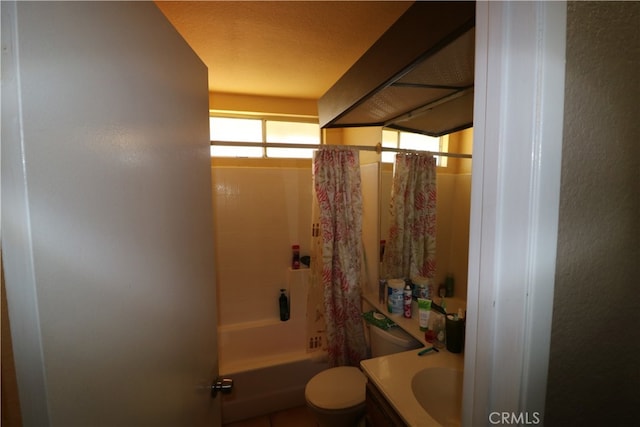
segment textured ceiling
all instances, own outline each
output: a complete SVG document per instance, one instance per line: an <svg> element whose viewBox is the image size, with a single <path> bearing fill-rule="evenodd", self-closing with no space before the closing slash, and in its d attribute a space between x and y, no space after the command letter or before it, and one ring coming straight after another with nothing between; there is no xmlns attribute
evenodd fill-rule
<svg viewBox="0 0 640 427"><path fill-rule="evenodd" d="M413 2L384 1L189 1L159 1L155 3L209 68L209 91L217 92L314 99L323 95L348 69Z"/></svg>

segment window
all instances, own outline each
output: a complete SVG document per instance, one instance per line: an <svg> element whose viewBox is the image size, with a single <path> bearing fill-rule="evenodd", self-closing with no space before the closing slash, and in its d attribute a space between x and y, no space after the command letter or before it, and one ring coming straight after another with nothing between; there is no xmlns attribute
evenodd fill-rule
<svg viewBox="0 0 640 427"><path fill-rule="evenodd" d="M213 141L262 143L262 122L258 119L230 118L221 117L210 117L210 140ZM211 145L211 156L222 157L262 157L263 153L262 147L258 146L233 146Z"/></svg>
<svg viewBox="0 0 640 427"><path fill-rule="evenodd" d="M384 129L382 132L382 147L434 152L448 152L448 136L436 137L432 137L425 135L415 133ZM382 163L393 163L395 160L395 153L382 151ZM435 156L437 166L447 167L447 157L441 156Z"/></svg>
<svg viewBox="0 0 640 427"><path fill-rule="evenodd" d="M312 158L313 149L296 147L296 145L320 145L320 129L317 123L302 122L256 118L222 117L210 117L211 156L216 157L282 158ZM266 143L287 144L283 147L269 147Z"/></svg>

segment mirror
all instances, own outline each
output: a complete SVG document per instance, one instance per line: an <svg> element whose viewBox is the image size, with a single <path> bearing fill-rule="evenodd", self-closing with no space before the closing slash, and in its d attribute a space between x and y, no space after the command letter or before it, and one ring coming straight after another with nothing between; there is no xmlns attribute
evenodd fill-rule
<svg viewBox="0 0 640 427"><path fill-rule="evenodd" d="M464 159L448 158L447 167L437 167L437 218L435 291L437 296L437 288L445 282L447 275L452 275L454 279L454 287L453 298L467 300L467 284L470 210L471 182L471 159ZM387 240L389 225L389 211L393 173L393 164L387 163L381 163L379 177L379 225L380 241ZM451 134L449 138L449 152L472 154L472 129Z"/></svg>

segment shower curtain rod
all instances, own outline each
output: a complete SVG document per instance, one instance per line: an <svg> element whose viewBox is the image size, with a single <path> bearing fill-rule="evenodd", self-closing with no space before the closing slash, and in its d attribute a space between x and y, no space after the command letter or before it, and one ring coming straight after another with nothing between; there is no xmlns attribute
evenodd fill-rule
<svg viewBox="0 0 640 427"><path fill-rule="evenodd" d="M464 154L441 152L422 151L418 150L393 148L387 147L382 147L381 143L379 143L375 146L364 146L350 145L344 146L364 151L374 151L380 154L384 152L411 153L427 153L435 156L439 156L455 158L472 158L472 154ZM256 147L279 148L303 148L316 149L324 145L312 144L274 143L222 141L210 141L211 145L226 146L243 146Z"/></svg>

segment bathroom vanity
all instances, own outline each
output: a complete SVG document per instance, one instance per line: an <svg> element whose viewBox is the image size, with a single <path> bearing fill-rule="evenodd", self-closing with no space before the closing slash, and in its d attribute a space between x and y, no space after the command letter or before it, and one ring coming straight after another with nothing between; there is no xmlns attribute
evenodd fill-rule
<svg viewBox="0 0 640 427"><path fill-rule="evenodd" d="M366 402L368 425L375 426L451 426L460 425L460 414L462 390L462 375L464 360L463 354L453 354L442 348L438 353L431 351L421 356L417 355L420 350L412 350L361 361L361 367L368 379ZM427 347L432 345L426 342L415 318L407 319L400 316L389 315L383 305L377 302L377 294L374 299L370 296L365 298L370 305L386 315Z"/></svg>
<svg viewBox="0 0 640 427"><path fill-rule="evenodd" d="M402 418L386 400L383 395L371 381L368 381L366 388L366 425L370 427L406 426L406 424Z"/></svg>

